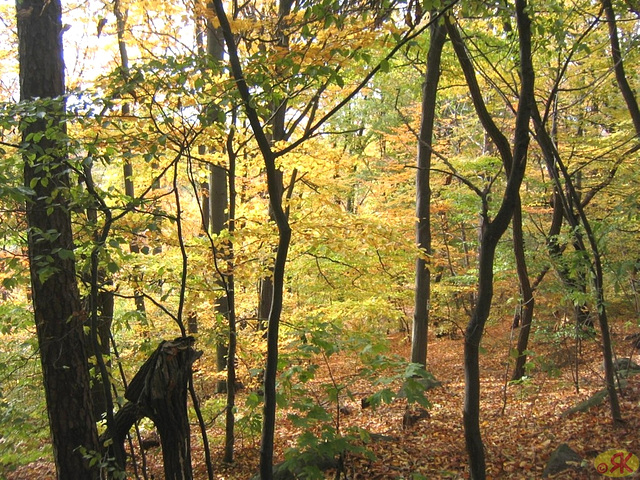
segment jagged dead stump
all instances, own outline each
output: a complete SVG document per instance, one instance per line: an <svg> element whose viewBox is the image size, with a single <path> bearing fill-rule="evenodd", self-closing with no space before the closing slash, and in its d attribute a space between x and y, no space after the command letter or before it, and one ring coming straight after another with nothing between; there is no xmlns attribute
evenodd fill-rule
<svg viewBox="0 0 640 480"><path fill-rule="evenodd" d="M172 341L163 341L142 366L132 380L125 393L125 397L128 401L115 415L115 432L104 433L106 438L112 437L115 448L121 448L128 431L137 420L147 416L155 424L161 441L164 463L165 479L192 479L190 443L190 432L187 408L187 393L192 364L203 353L192 349L195 341L193 337L179 337Z"/></svg>

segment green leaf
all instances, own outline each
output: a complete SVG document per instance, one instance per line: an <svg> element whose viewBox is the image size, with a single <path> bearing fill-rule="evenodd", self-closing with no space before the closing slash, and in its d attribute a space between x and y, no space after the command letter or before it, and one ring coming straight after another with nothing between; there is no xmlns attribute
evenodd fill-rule
<svg viewBox="0 0 640 480"><path fill-rule="evenodd" d="M75 256L73 250L64 249L60 249L57 253L60 259L65 260L71 260L75 258Z"/></svg>
<svg viewBox="0 0 640 480"><path fill-rule="evenodd" d="M113 262L108 262L107 265L107 270L111 273L116 273L119 269L119 267L117 263Z"/></svg>

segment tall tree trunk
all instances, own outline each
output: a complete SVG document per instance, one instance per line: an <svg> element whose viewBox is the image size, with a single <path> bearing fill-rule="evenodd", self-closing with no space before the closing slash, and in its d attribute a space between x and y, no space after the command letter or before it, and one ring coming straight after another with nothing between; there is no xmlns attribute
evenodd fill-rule
<svg viewBox="0 0 640 480"><path fill-rule="evenodd" d="M274 102L272 106L271 127L271 134L267 133L267 137L270 141L272 145L287 138L287 134L285 126L287 107L287 100L286 98L281 102ZM272 275L268 275L260 280L259 291L258 324L260 328L264 328L270 313L274 287ZM287 36L281 31L280 22L284 17L289 14L293 3L293 0L279 0L278 46L282 48L288 48L289 40ZM277 169L275 179L280 197L282 197L284 190L283 176L282 171ZM269 210L269 214L272 221L276 221L274 209L270 206Z"/></svg>
<svg viewBox="0 0 640 480"><path fill-rule="evenodd" d="M430 262L429 258L432 254L431 237L431 219L430 212L431 200L430 177L434 121L435 117L437 91L440 77L440 63L442 51L446 37L446 29L440 21L435 21L430 28L430 42L427 58L427 68L422 93L422 116L419 136L416 181L416 238L418 247L421 251L421 255L416 258L414 315L413 322L411 356L411 361L426 366L427 358L428 330L431 290L430 286L431 280Z"/></svg>
<svg viewBox="0 0 640 480"><path fill-rule="evenodd" d="M121 68L122 76L125 81L129 81L129 63L127 47L125 39L126 21L127 13L123 12L120 0L114 0L113 5L114 16L116 17L116 28L121 64ZM135 186L133 180L133 167L129 158L124 156L123 174L124 178L125 194L132 199L135 198ZM133 280L135 285L134 292L134 298L137 312L142 316L146 316L146 310L145 301L142 288L140 285L142 281L142 275L136 274ZM138 254L140 250L137 239L130 240L129 246L131 253ZM128 102L123 104L122 109L123 116L130 115L130 105Z"/></svg>
<svg viewBox="0 0 640 480"><path fill-rule="evenodd" d="M250 90L245 80L230 25L221 0L214 0L213 5L223 33L229 56L231 70L247 116L265 164L270 205L273 210L279 235L278 245L273 272L273 295L268 322L267 339L267 353L264 382L264 399L263 422L260 455L260 474L262 480L273 480L273 457L276 411L276 387L278 355L279 325L283 306L284 278L286 262L291 238L291 228L282 204L282 195L278 186L277 169L275 163L275 156L256 110L253 108Z"/></svg>
<svg viewBox="0 0 640 480"><path fill-rule="evenodd" d="M227 171L221 166L211 164L209 177L210 193L209 197L211 232L215 235L219 235L227 228L228 216L228 197L227 192L228 184ZM228 322L230 309L225 278L219 278L216 282L223 292L216 301L215 308L216 312L226 320L225 331L228 326ZM227 369L228 341L221 336L216 345L216 367L219 372ZM225 251L227 247L225 246L214 252L217 262L227 263L228 255ZM217 393L223 393L227 391L228 386L225 380L218 380L216 387ZM227 268L223 266L222 270L218 269L217 273L220 277L228 275Z"/></svg>
<svg viewBox="0 0 640 480"><path fill-rule="evenodd" d="M611 50L611 56L613 61L615 74L619 89L622 94L633 122L634 128L637 136L640 137L640 109L632 87L630 86L626 76L621 50L619 42L617 25L615 12L613 8L611 0L600 0L604 9L607 20Z"/></svg>
<svg viewBox="0 0 640 480"><path fill-rule="evenodd" d="M228 327L229 331L227 351L227 407L225 417L225 432L224 461L230 463L234 461L235 433L235 416L236 368L235 364L237 345L237 327L235 303L235 280L233 270L233 243L228 245L229 251L230 273L227 278ZM233 129L229 134L227 140L227 149L229 161L229 219L228 228L232 239L235 231L236 193L235 187L236 155L233 149Z"/></svg>
<svg viewBox="0 0 640 480"><path fill-rule="evenodd" d="M83 324L85 317L82 311L76 277L71 221L67 195L69 180L64 136L66 132L64 116L65 106L61 97L64 93L64 70L62 46L61 5L59 0L23 0L17 2L21 100L43 99L39 108L45 112L44 117L35 120L27 119L23 125L24 165L25 187L34 190L27 203L28 243L33 305L43 374L43 380L58 479L96 479L98 472L85 461L81 452L99 452L100 448L92 407L90 383L84 343ZM35 142L33 134L48 132Z"/></svg>
<svg viewBox="0 0 640 480"><path fill-rule="evenodd" d="M220 235L222 231L228 228L228 210L229 206L228 189L228 179L227 170L221 165L210 165L209 176L209 195L208 208L211 234ZM218 251L214 251L216 266L216 274L220 277L215 281L223 292L217 300L215 306L216 312L226 320L226 328L228 328L230 308L228 294L227 278L223 278L229 273L226 268L217 268L218 262L225 262L229 261L229 255L225 252L226 246ZM207 53L211 60L219 63L223 61L224 55L224 41L219 30L208 23L207 30ZM226 370L227 366L228 346L228 340L219 340L216 344L216 367L219 372ZM215 391L222 393L227 391L228 386L226 380L218 380Z"/></svg>
<svg viewBox="0 0 640 480"><path fill-rule="evenodd" d="M92 314L94 303L96 311L96 326L98 342L98 349L87 348L88 362L91 355L95 356L95 367L91 376L91 389L94 414L95 419L99 419L107 412L108 404L103 383L103 378L99 371L98 355L102 355L106 364L110 364L110 357L111 327L113 319L115 297L113 293L103 287L97 289L94 296L91 274L82 279L91 286L91 292L88 298L82 299L84 308ZM92 207L87 210L87 218L92 226L97 229L98 215L96 208ZM111 282L104 269L99 269L97 275L99 285L113 286ZM94 234L94 243L99 241L100 231L96 230ZM86 343L87 346L93 343Z"/></svg>
<svg viewBox="0 0 640 480"><path fill-rule="evenodd" d="M227 398L225 421L224 462L233 463L235 442L235 398L236 372L235 368L237 336L233 263L234 253L232 241L227 241L221 256L212 243L215 267L218 278L217 283L225 292L216 302L216 311L225 318L228 331L226 342L220 339L216 345L216 361L218 371L227 370L227 381L218 381L216 389L219 393L226 392ZM217 165L210 165L209 188L209 200L207 208L209 220L205 225L205 229L210 225L212 233L218 235L226 228L232 236L235 230L235 208L236 202L235 177L236 155L233 144L234 130L232 126L227 135L226 151L229 163L228 171ZM207 21L207 53L211 60L221 63L224 58L224 47L225 41L220 28L215 28ZM231 122L235 126L236 116L234 111ZM224 267L220 268L219 262L224 262ZM202 215L205 221L208 216Z"/></svg>
<svg viewBox="0 0 640 480"><path fill-rule="evenodd" d="M516 0L515 6L520 44L521 85L516 120L513 153L500 135L493 135L495 126L488 115L478 88L473 67L459 34L448 18L446 21L447 29L466 78L476 111L485 128L492 137L503 159L507 158L511 159L507 183L501 205L493 220L489 220L487 195L483 193L483 205L480 238L477 302L466 329L464 350L465 388L463 419L466 445L469 458L471 478L477 480L486 478L486 467L483 444L480 429L480 386L479 347L486 321L489 315L493 294L493 268L496 246L507 228L518 202L520 185L524 176L529 140L529 123L533 98L534 73L531 61L531 43L530 20L525 10L526 4L525 0Z"/></svg>
<svg viewBox="0 0 640 480"><path fill-rule="evenodd" d="M603 359L605 375L605 382L609 398L610 408L613 421L617 423L622 421L620 406L615 386L615 376L613 362L613 354L604 294L604 284L601 259L596 240L587 217L573 185L572 179L562 161L559 154L543 124L541 116L535 104L532 113L537 139L554 180L556 188L562 199L563 207L574 233L574 241L581 244L581 250L586 251L586 246L577 227L581 224L588 240L592 256L589 269L593 279L593 287L596 298L596 307L602 338ZM570 200L564 195L560 183L560 175L562 175ZM572 204L576 207L578 218L573 211Z"/></svg>

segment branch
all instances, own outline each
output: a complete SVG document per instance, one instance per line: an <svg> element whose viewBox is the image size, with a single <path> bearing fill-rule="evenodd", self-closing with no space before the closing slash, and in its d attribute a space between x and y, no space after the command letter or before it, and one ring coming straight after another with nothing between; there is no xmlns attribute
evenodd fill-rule
<svg viewBox="0 0 640 480"><path fill-rule="evenodd" d="M412 40L420 35L432 25L447 13L460 0L454 0L430 19L428 23L417 30L407 32L404 36L387 54L363 79L358 85L311 127L307 129L303 135L297 140L283 149L275 153L276 157L281 156L293 150L303 143L355 97L361 90L367 86L372 78L381 70L382 66L392 59L399 50Z"/></svg>
<svg viewBox="0 0 640 480"><path fill-rule="evenodd" d="M627 81L619 41L615 13L612 5L611 0L601 0L607 19L611 49L611 55L613 60L616 79L620 90L625 101L629 112L631 116L637 136L640 136L640 110L633 90Z"/></svg>

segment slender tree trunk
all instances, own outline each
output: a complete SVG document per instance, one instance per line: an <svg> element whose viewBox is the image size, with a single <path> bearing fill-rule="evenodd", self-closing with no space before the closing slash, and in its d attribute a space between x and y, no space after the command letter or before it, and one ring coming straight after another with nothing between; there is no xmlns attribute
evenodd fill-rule
<svg viewBox="0 0 640 480"><path fill-rule="evenodd" d="M626 75L620 46L618 36L618 32L615 12L613 8L611 0L600 0L605 12L609 32L609 36L611 47L611 56L613 61L616 79L620 90L627 105L637 136L640 137L640 109L633 89L628 82Z"/></svg>
<svg viewBox="0 0 640 480"><path fill-rule="evenodd" d="M43 374L43 379L57 474L60 480L97 478L98 472L83 459L82 451L97 453L100 449L92 406L83 330L85 315L82 311L76 277L71 221L68 200L69 178L64 136L66 132L64 116L64 70L62 48L61 4L59 0L23 0L17 2L21 100L44 99L41 108L46 112L44 117L23 124L24 166L24 178L26 187L34 191L27 203L28 242L33 306ZM34 141L31 134L48 132L40 140Z"/></svg>
<svg viewBox="0 0 640 480"><path fill-rule="evenodd" d="M518 355L516 359L512 380L517 380L522 378L525 372L525 366L527 357L524 352L527 350L531 326L533 307L530 312L523 312L521 325L518 337L517 348ZM556 190L554 188L553 201L553 211L552 222L546 237L547 239L547 248L551 251L558 246L556 241L557 236L560 232L563 221L563 210L561 201ZM545 270L537 279L541 282ZM532 302L533 300L533 286L531 289ZM514 228L516 228L516 221L514 217ZM531 315L528 319L525 313Z"/></svg>
<svg viewBox="0 0 640 480"><path fill-rule="evenodd" d="M493 294L493 268L496 246L507 228L518 202L520 185L524 176L529 140L529 123L533 98L533 88L534 76L531 60L531 43L530 20L525 10L526 4L525 0L515 0L516 14L520 44L521 86L516 121L513 154L501 135L496 134L495 126L490 118L482 100L471 61L467 55L465 47L456 29L448 18L446 21L447 29L466 78L476 111L486 130L492 137L503 159L511 158L507 183L501 205L493 220L489 220L486 192L483 196L482 221L480 231L480 239L477 302L466 329L464 350L465 378L465 394L463 420L465 431L465 441L469 458L471 478L477 480L486 479L486 465L480 429L480 385L479 348L485 324L489 315Z"/></svg>
<svg viewBox="0 0 640 480"><path fill-rule="evenodd" d="M267 133L267 137L270 141L272 145L287 138L287 134L285 126L287 106L287 98L281 102L272 104L271 129L271 134ZM259 328L265 328L270 312L274 286L272 276L268 275L260 280L259 291L258 320ZM290 13L293 1L291 0L279 0L279 18L280 20ZM289 40L287 36L281 32L279 23L278 25L278 46L282 48L288 48ZM284 191L284 184L282 171L278 169L276 172L276 181L280 196L282 196ZM276 221L274 209L270 207L269 214L272 221Z"/></svg>
<svg viewBox="0 0 640 480"><path fill-rule="evenodd" d="M275 157L258 115L252 105L251 93L245 80L231 29L221 0L214 0L213 4L225 39L232 73L245 110L265 164L270 205L274 213L279 234L278 248L276 254L273 277L274 290L269 317L267 335L267 353L264 382L264 399L263 422L260 455L260 474L262 480L273 480L273 457L276 411L276 387L278 356L278 346L280 319L283 307L284 277L286 263L291 237L291 229L285 212L282 205L282 196L278 187Z"/></svg>
<svg viewBox="0 0 640 480"><path fill-rule="evenodd" d="M548 133L544 128L541 117L535 104L532 113L537 139L548 165L548 169L554 177L556 188L561 195L565 214L574 230L574 241L581 244L581 249L586 251L586 247L577 228L580 223L587 237L591 251L592 257L590 267L593 280L593 287L596 298L599 326L601 331L605 382L609 397L610 408L613 422L622 422L620 406L615 386L615 375L613 363L613 354L604 294L604 285L601 259L596 240L583 207L579 200L571 178L558 153ZM567 199L562 192L559 175L561 174L571 199ZM575 217L571 203L575 206L577 213L579 217Z"/></svg>
<svg viewBox="0 0 640 480"><path fill-rule="evenodd" d="M88 298L82 299L85 309L92 313L94 302L96 307L96 325L98 341L98 349L87 348L87 353L90 358L93 354L96 359L95 368L91 376L91 391L95 418L99 419L107 412L108 402L105 396L105 391L97 360L97 355L102 355L108 366L110 362L110 355L111 327L113 319L115 297L113 292L102 287L97 290L95 294L91 293ZM87 218L92 226L97 229L98 216L97 211L94 207L87 209ZM99 269L97 282L101 285L113 286L104 269ZM89 284L93 290L91 275L82 279ZM96 230L93 241L98 241L100 232Z"/></svg>
<svg viewBox="0 0 640 480"><path fill-rule="evenodd" d="M237 345L237 327L235 303L235 283L233 271L233 245L229 244L230 253L229 258L231 273L227 278L227 298L229 311L228 318L229 333L227 355L227 406L225 420L225 432L224 461L230 463L234 461L235 433L235 425L236 371L235 365ZM233 149L233 131L228 134L227 147L229 162L229 219L228 228L232 239L235 231L236 194L235 187L236 155Z"/></svg>
<svg viewBox="0 0 640 480"><path fill-rule="evenodd" d="M125 39L126 21L127 13L123 12L120 0L114 0L113 5L114 16L116 17L116 27L119 51L120 55L122 76L126 82L129 78L129 63L127 47ZM124 161L123 170L125 193L130 198L135 198L135 188L133 180L133 167L129 158L125 156ZM142 316L146 316L146 309L144 297L142 289L140 285L142 281L142 275L136 274L133 280L135 285L134 292L134 298L137 312ZM131 253L138 254L140 249L136 238L131 240L129 245ZM130 114L130 103L124 103L122 107L122 113L125 117Z"/></svg>
<svg viewBox="0 0 640 480"><path fill-rule="evenodd" d="M517 348L517 354L514 372L513 379L520 379L524 374L524 368L526 361L525 351L528 345L528 341L533 315L535 302L526 264L522 223L522 211L520 198L518 198L512 221L514 254L516 261L516 267L519 280L521 299L517 315L520 321L520 327Z"/></svg>
<svg viewBox="0 0 640 480"><path fill-rule="evenodd" d="M446 29L441 22L435 21L430 28L430 44L427 56L427 68L422 93L422 116L419 136L416 181L416 240L422 255L417 257L416 261L415 284L415 298L411 355L411 361L426 366L427 356L429 314L431 291L430 285L431 281L430 261L428 257L432 256L430 207L431 201L430 175L433 135L437 92L440 75L440 63L442 51L446 37Z"/></svg>

